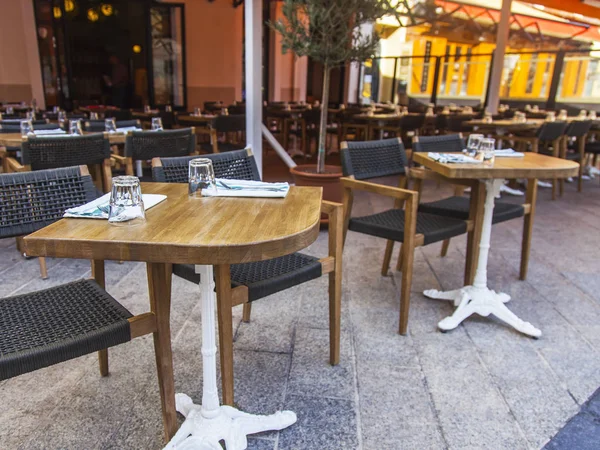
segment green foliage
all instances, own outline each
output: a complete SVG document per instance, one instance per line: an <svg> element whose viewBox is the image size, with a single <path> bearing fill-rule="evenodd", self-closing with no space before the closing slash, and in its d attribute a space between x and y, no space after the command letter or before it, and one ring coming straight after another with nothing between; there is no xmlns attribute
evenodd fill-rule
<svg viewBox="0 0 600 450"><path fill-rule="evenodd" d="M284 0L282 11L285 19L269 23L271 27L281 34L283 52L291 51L300 56L307 56L329 68L341 65L351 61L363 61L376 55L379 38L376 32L366 33L361 25L372 23L377 19L387 15L397 16L397 2L386 0Z"/></svg>

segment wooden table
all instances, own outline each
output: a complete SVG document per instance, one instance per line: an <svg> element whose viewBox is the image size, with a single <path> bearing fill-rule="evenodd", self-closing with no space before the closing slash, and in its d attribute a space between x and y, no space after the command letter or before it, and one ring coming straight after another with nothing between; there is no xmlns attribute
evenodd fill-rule
<svg viewBox="0 0 600 450"><path fill-rule="evenodd" d="M484 316L492 314L521 332L536 338L542 335L541 331L528 322L521 320L504 305L511 299L509 295L490 290L487 286L487 266L494 206L494 200L505 179L524 178L537 185L536 178L565 178L577 175L580 166L575 162L528 152L521 158L496 158L493 167L488 167L481 164L452 164L436 162L424 153L412 153L414 161L450 179L479 179L485 183L485 203L479 201L480 207L477 213L478 218L483 212L483 219L478 221L481 229L475 230L476 237L480 232L478 260L473 286L465 286L459 289L444 292L433 289L424 291L424 295L430 298L452 300L457 307L455 312L438 323L439 329L446 331L456 328L460 323L474 313ZM534 188L532 198L527 201L535 209L536 192ZM527 226L534 226L531 220Z"/></svg>
<svg viewBox="0 0 600 450"><path fill-rule="evenodd" d="M27 139L21 136L21 133L0 133L0 146L9 147L20 147L22 142ZM106 133L111 144L125 144L127 133ZM84 132L84 135L95 134L99 133L93 132ZM36 137L44 137L43 135L39 135ZM57 135L48 135L51 136L59 136ZM62 136L67 136L65 135L59 135Z"/></svg>
<svg viewBox="0 0 600 450"><path fill-rule="evenodd" d="M480 119L475 119L463 122L463 125L470 126L474 126L479 128L488 130L493 129L497 130L502 133L517 131L525 131L534 130L540 127L544 123L544 119L529 119L525 122L518 122L508 119L493 120L490 124Z"/></svg>
<svg viewBox="0 0 600 450"><path fill-rule="evenodd" d="M157 365L164 388L161 394L164 424L167 436L172 439L167 448L172 449L186 441L183 445L203 442L210 444L199 448L220 448L219 441L224 439L228 449L241 449L247 434L287 427L296 421L296 415L289 410L268 416L249 415L229 406L219 406L216 371L215 317L215 288L221 292L228 292L230 285L230 264L263 260L289 254L306 247L316 240L319 230L322 189L318 187L291 187L286 199L194 198L188 197L186 184L142 183L143 193L166 194L168 199L146 212L146 223L132 228L112 226L105 221L82 219L63 219L24 238L27 255L91 259L96 267L103 267L103 260L146 261L152 311L156 316L157 330L154 334L155 346L160 347L163 357ZM172 263L196 264L196 271L201 275L203 380L202 406L194 405L186 394L175 394L174 388L169 326ZM187 418L177 434L176 409ZM230 308L232 299L226 295L220 297L221 308ZM217 275L213 282L213 264ZM221 326L231 327L230 323Z"/></svg>

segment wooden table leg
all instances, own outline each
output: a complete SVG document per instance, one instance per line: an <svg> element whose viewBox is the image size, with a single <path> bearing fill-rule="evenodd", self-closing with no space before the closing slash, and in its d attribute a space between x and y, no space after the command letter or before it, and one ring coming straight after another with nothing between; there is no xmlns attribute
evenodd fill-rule
<svg viewBox="0 0 600 450"><path fill-rule="evenodd" d="M170 318L172 265L161 263L147 263L147 271L151 311L156 315L157 331L153 333L157 370L163 418L163 422L166 440L169 441L174 435L177 429L177 419L175 405L175 396L173 364L171 345Z"/></svg>
<svg viewBox="0 0 600 450"><path fill-rule="evenodd" d="M217 309L219 333L219 349L221 365L222 389L223 404L233 406L234 402L234 382L233 359L233 332L232 313L231 290L230 269L230 265L219 265L214 267L217 299Z"/></svg>
<svg viewBox="0 0 600 450"><path fill-rule="evenodd" d="M101 288L105 289L105 266L103 260L92 260L91 263L92 276ZM108 349L98 350L98 358L100 374L104 377L109 375Z"/></svg>

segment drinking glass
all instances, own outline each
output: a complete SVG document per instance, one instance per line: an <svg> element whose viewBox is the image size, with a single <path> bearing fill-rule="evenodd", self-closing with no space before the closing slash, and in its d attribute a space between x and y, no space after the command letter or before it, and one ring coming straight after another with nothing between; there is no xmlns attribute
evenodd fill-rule
<svg viewBox="0 0 600 450"><path fill-rule="evenodd" d="M202 197L202 189L209 189L216 193L216 185L214 172L211 159L205 158L195 158L189 162L189 195L193 197Z"/></svg>
<svg viewBox="0 0 600 450"><path fill-rule="evenodd" d="M152 131L162 131L163 129L162 119L159 117L154 117L153 119L152 117L151 127Z"/></svg>
<svg viewBox="0 0 600 450"><path fill-rule="evenodd" d="M57 120L61 128L64 128L64 126L67 120L67 116L65 111L58 111L57 116Z"/></svg>
<svg viewBox="0 0 600 450"><path fill-rule="evenodd" d="M591 110L588 115L588 120L596 120L597 116L597 115L596 111Z"/></svg>
<svg viewBox="0 0 600 450"><path fill-rule="evenodd" d="M151 112L151 108L150 105L145 105L144 107L144 111L145 113L149 113Z"/></svg>
<svg viewBox="0 0 600 450"><path fill-rule="evenodd" d="M492 123L493 121L493 116L491 113L487 112L486 111L483 118L483 122L486 123Z"/></svg>
<svg viewBox="0 0 600 450"><path fill-rule="evenodd" d="M6 114L10 115L14 114L14 108L11 106L7 106L6 109Z"/></svg>
<svg viewBox="0 0 600 450"><path fill-rule="evenodd" d="M481 155L476 159L481 159L486 166L493 166L495 158L494 149L495 151L495 139L491 138L485 138L481 140L478 153Z"/></svg>
<svg viewBox="0 0 600 450"><path fill-rule="evenodd" d="M558 120L563 121L565 121L567 118L568 117L566 109L562 109L559 111Z"/></svg>
<svg viewBox="0 0 600 450"><path fill-rule="evenodd" d="M26 137L29 135L33 135L33 126L31 120L24 120L20 122L20 126L21 132L22 137Z"/></svg>
<svg viewBox="0 0 600 450"><path fill-rule="evenodd" d="M99 116L97 112L91 112L90 115L90 120L99 120Z"/></svg>
<svg viewBox="0 0 600 450"><path fill-rule="evenodd" d="M53 106L53 113L58 114L59 110L60 112L60 107L58 106Z"/></svg>
<svg viewBox="0 0 600 450"><path fill-rule="evenodd" d="M170 105L166 105L165 108L165 112L172 112L172 106Z"/></svg>
<svg viewBox="0 0 600 450"><path fill-rule="evenodd" d="M70 121L69 126L69 130L70 134L75 135L83 135L82 127L80 119L74 119Z"/></svg>
<svg viewBox="0 0 600 450"><path fill-rule="evenodd" d="M467 152L470 156L474 156L479 148L481 143L482 139L484 139L484 135L482 134L470 134L467 143Z"/></svg>
<svg viewBox="0 0 600 450"><path fill-rule="evenodd" d="M113 118L109 118L105 119L105 131L110 133L115 132L117 131L115 119Z"/></svg>
<svg viewBox="0 0 600 450"><path fill-rule="evenodd" d="M26 112L26 119L31 121L36 119L35 115L35 111L31 110Z"/></svg>
<svg viewBox="0 0 600 450"><path fill-rule="evenodd" d="M117 176L112 179L112 188L109 203L109 214L108 223L119 226L133 226L145 223L145 212L139 178L132 176Z"/></svg>
<svg viewBox="0 0 600 450"><path fill-rule="evenodd" d="M552 111L547 113L545 121L548 122L552 122L556 121L556 116L554 111Z"/></svg>
<svg viewBox="0 0 600 450"><path fill-rule="evenodd" d="M222 115L226 116L229 115L229 113L228 108L222 108L221 112L221 116Z"/></svg>
<svg viewBox="0 0 600 450"><path fill-rule="evenodd" d="M200 117L202 115L201 108L197 107L196 108L195 106L193 115L196 116Z"/></svg>

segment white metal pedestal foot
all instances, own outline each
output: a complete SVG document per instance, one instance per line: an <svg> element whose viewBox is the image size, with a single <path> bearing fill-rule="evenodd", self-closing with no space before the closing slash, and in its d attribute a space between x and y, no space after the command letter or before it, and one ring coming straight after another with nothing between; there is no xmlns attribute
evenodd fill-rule
<svg viewBox="0 0 600 450"><path fill-rule="evenodd" d="M457 308L451 316L445 318L438 323L438 327L444 332L455 328L467 318L473 314L477 314L486 317L492 314L498 318L522 333L537 338L541 336L541 331L528 322L523 321L508 309L505 305L512 298L504 293L497 293L487 287L487 266L490 243L494 203L494 199L502 187L504 180L500 179L486 180L486 196L481 237L479 245L479 257L473 286L466 286L460 289L444 292L433 289L424 291L425 297L452 301Z"/></svg>
<svg viewBox="0 0 600 450"><path fill-rule="evenodd" d="M247 435L270 430L281 430L295 423L297 419L295 412L285 411L266 416L248 414L226 405L219 405L216 371L215 310L215 298L212 266L196 266L196 271L200 274L202 302L202 346L204 382L203 386L202 405L196 405L189 396L179 393L175 396L176 408L186 419L180 428L165 448L165 450L223 450L220 441L224 442L227 450L243 450L247 448Z"/></svg>
<svg viewBox="0 0 600 450"><path fill-rule="evenodd" d="M467 318L473 314L477 314L486 317L491 314L523 333L536 338L541 336L541 331L528 322L523 321L508 309L504 304L510 300L510 295L502 293L498 293L487 288L477 288L473 286L468 286L458 290L443 292L444 291L430 290L424 291L424 295L430 298L452 300L457 307L454 313L438 323L438 326L441 330L446 331L454 329Z"/></svg>

